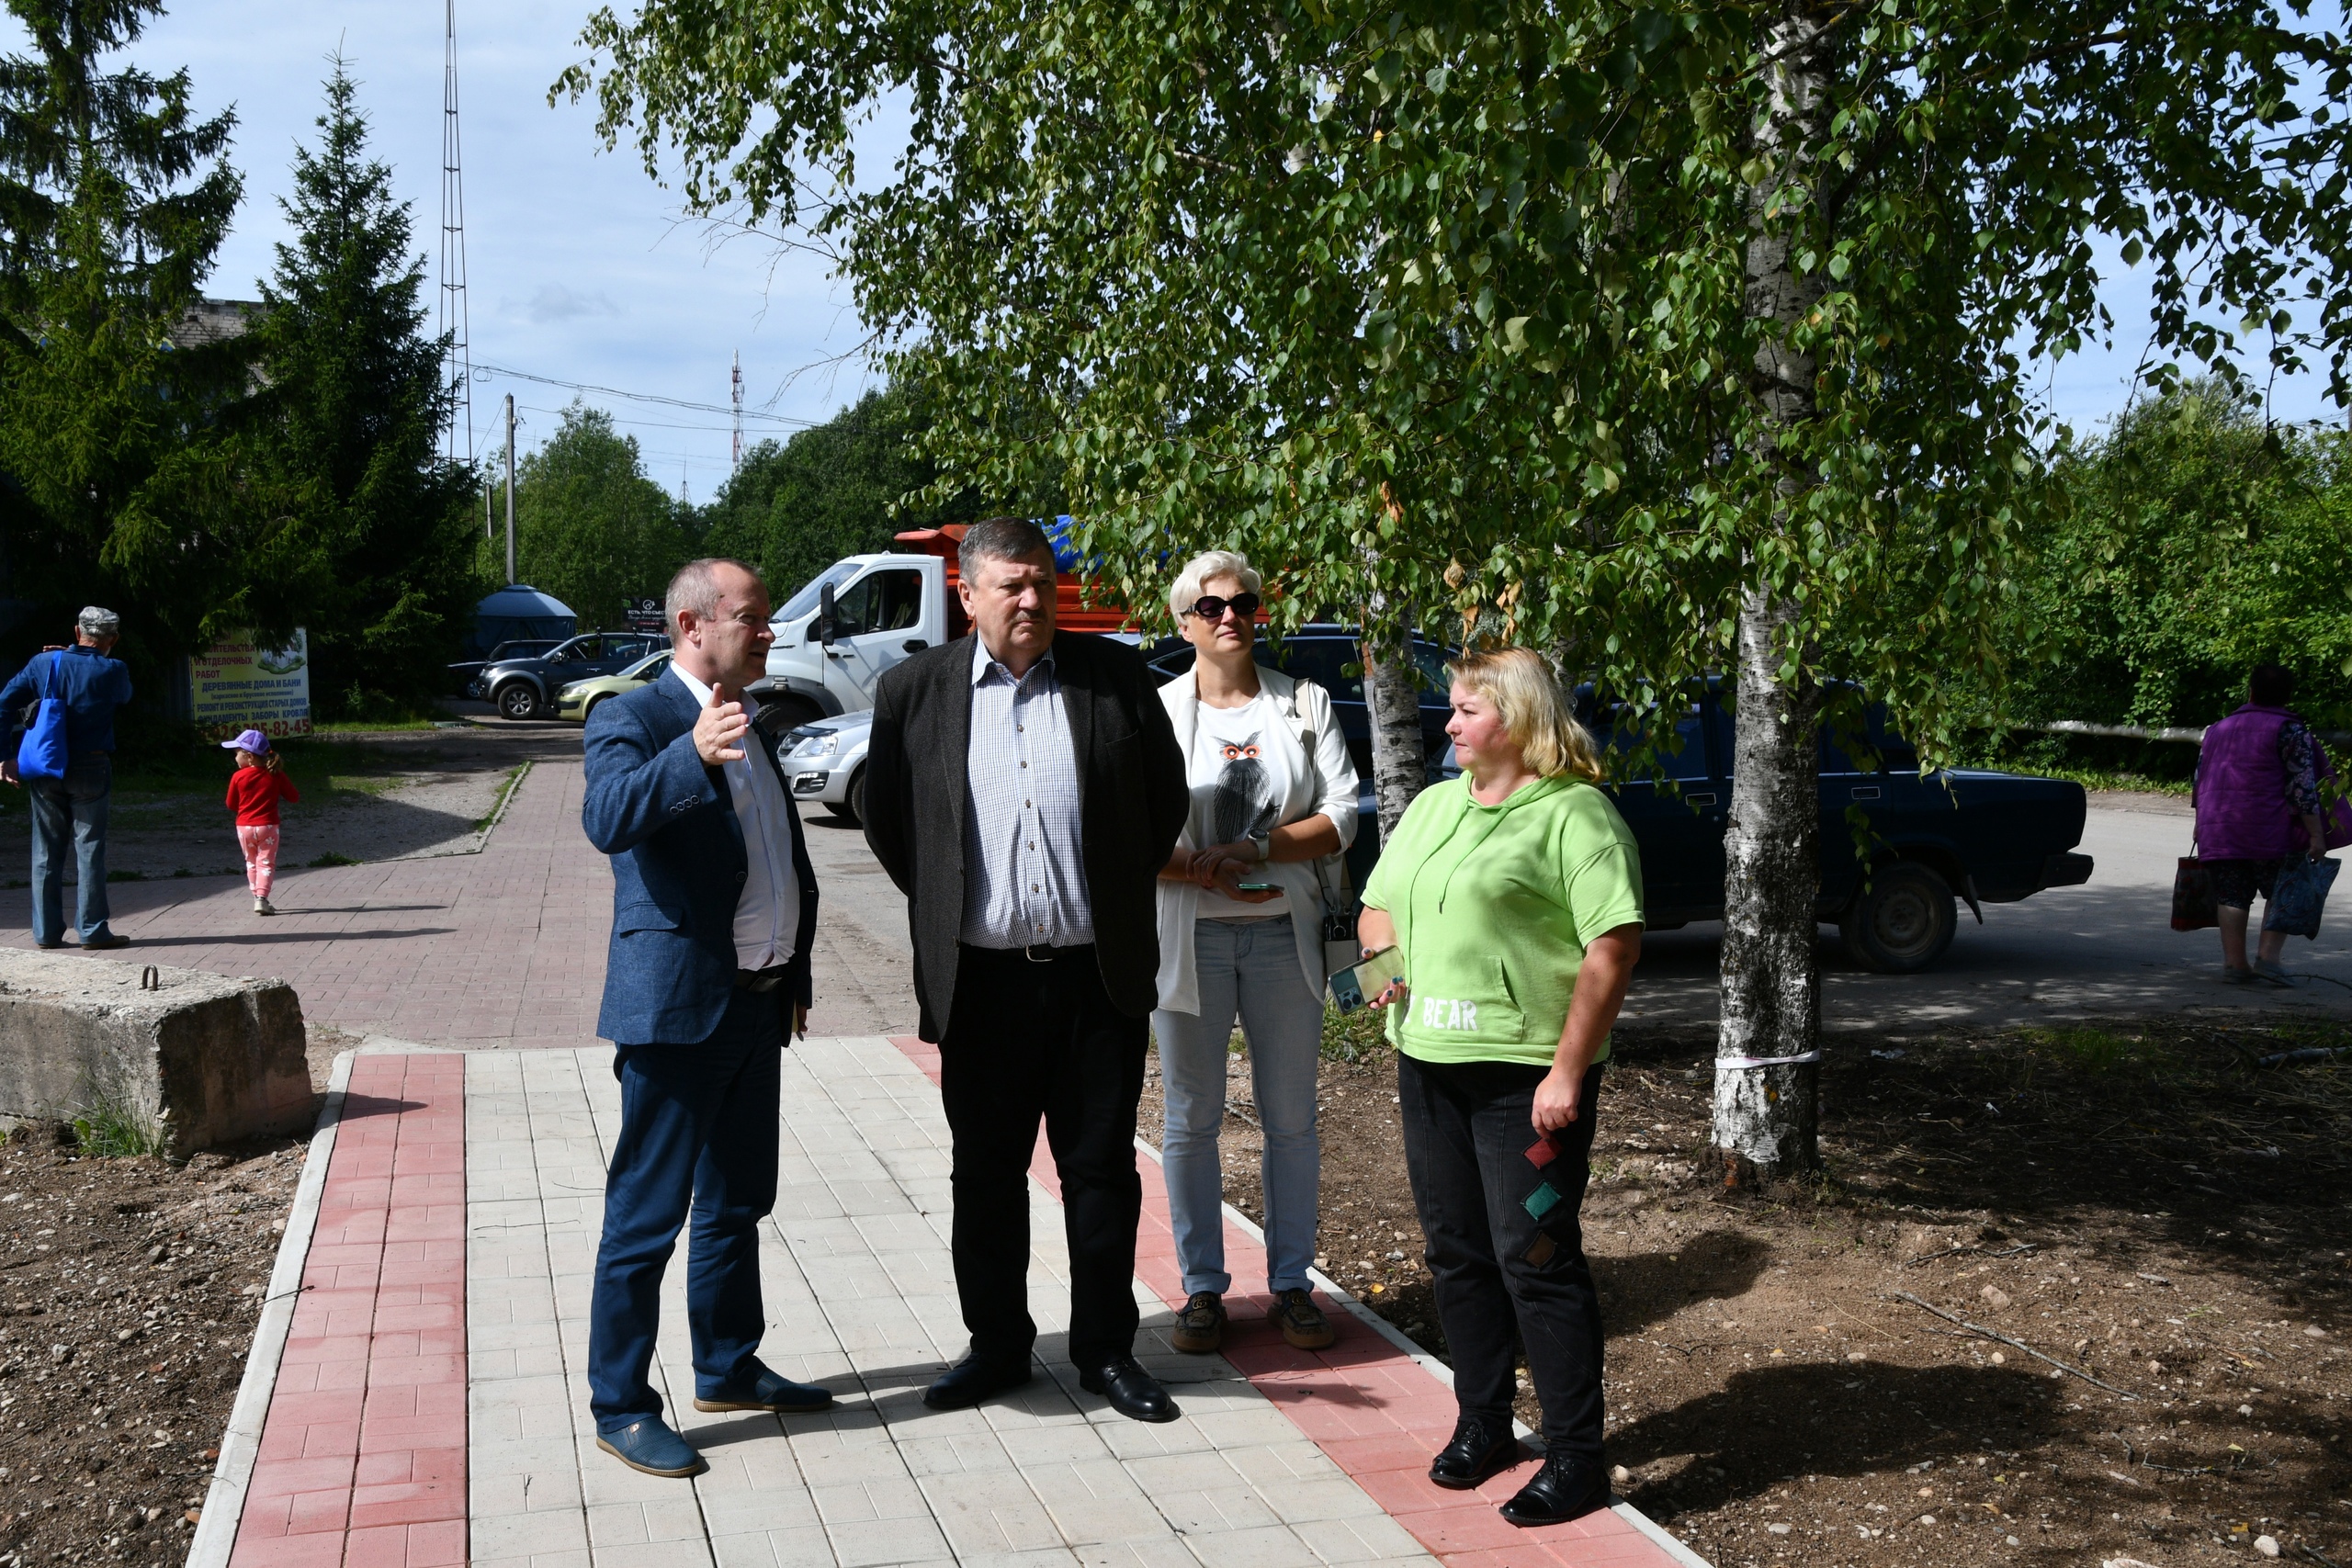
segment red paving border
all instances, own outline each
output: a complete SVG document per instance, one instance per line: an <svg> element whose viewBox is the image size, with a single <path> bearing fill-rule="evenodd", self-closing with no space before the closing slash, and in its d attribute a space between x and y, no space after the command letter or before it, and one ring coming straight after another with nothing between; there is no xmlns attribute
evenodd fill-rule
<svg viewBox="0 0 2352 1568"><path fill-rule="evenodd" d="M464 1059L460 1054L364 1054L354 1057L302 1280L230 1561L233 1568L458 1568L467 1562Z"/></svg>
<svg viewBox="0 0 2352 1568"><path fill-rule="evenodd" d="M1225 1358L1447 1568L1597 1568L1610 1564L1675 1565L1676 1558L1614 1511L1603 1510L1566 1525L1523 1529L1502 1519L1496 1508L1530 1478L1534 1461L1527 1461L1467 1494L1438 1488L1426 1478L1430 1460L1451 1436L1457 1414L1453 1392L1418 1361L1341 1311L1333 1314L1342 1332L1335 1347L1317 1353L1288 1347L1265 1315L1271 1297L1237 1289L1227 1300L1235 1309L1224 1340ZM1146 1182L1136 1273L1172 1308L1185 1301L1163 1182ZM1227 1221L1226 1261L1237 1279L1264 1277L1263 1245ZM892 1043L936 1084L941 1074L938 1048L910 1037L892 1037ZM1059 1185L1041 1134L1031 1173L1058 1198Z"/></svg>

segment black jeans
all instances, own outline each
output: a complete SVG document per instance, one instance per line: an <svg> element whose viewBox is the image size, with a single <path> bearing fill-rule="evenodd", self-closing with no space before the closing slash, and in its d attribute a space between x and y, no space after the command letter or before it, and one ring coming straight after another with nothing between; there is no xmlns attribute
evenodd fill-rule
<svg viewBox="0 0 2352 1568"><path fill-rule="evenodd" d="M961 1306L975 1354L989 1359L1026 1359L1037 1330L1026 1306L1030 1237L1027 1177L1041 1115L1060 1182L1071 1273L1069 1354L1080 1366L1131 1350L1139 1318L1132 1285L1142 1191L1134 1143L1146 1055L1148 1020L1123 1015L1107 998L1092 948L1067 949L1051 960L1034 963L1022 953L962 947L950 1019L941 1043L943 1102L953 1137L953 1259Z"/></svg>
<svg viewBox="0 0 2352 1568"><path fill-rule="evenodd" d="M1586 1187L1602 1067L1595 1066L1583 1077L1578 1120L1567 1129L1539 1139L1530 1120L1533 1092L1546 1073L1543 1066L1504 1062L1434 1064L1401 1055L1397 1058L1404 1144L1419 1217L1425 1233L1441 1325L1450 1346L1458 1403L1462 1415L1509 1420L1514 1389L1514 1338L1523 1344L1549 1452L1600 1461L1603 1421L1603 1337L1595 1286L1582 1247L1578 1213Z"/></svg>

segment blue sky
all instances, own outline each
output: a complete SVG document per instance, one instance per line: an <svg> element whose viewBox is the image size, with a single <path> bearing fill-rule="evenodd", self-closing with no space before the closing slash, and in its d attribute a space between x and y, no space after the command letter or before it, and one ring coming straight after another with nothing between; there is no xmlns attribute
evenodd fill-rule
<svg viewBox="0 0 2352 1568"><path fill-rule="evenodd" d="M712 404L727 403L730 355L743 355L747 442L827 416L870 382L857 365L820 368L862 338L845 290L807 255L776 255L755 241L708 250L699 225L680 222L676 195L649 180L633 152L602 152L586 106L547 105L547 86L577 57L582 0L503 0L493 7L460 1L458 21L472 355L477 365ZM311 139L329 53L340 48L359 81L378 153L393 166L400 193L415 206L420 247L437 253L443 85L443 6L433 0L184 0L157 22L134 52L150 69L190 68L197 105L207 113L234 104L240 121L232 161L247 178L247 201L207 291L250 298L285 230L277 208L295 141ZM591 395L640 441L650 472L669 489L707 500L729 471L727 417ZM2043 387L2053 409L2086 434L2123 404L2145 334L2145 294L2127 274L2107 290L2120 322L2118 344L2044 367ZM503 395L516 395L524 451L546 438L571 393L559 388L478 372L472 413L475 450L493 451ZM2278 388L2274 407L2286 418L2329 417L2315 378Z"/></svg>
<svg viewBox="0 0 2352 1568"><path fill-rule="evenodd" d="M859 394L869 379L856 366L791 376L851 349L863 336L842 288L816 262L741 241L710 253L699 225L680 223L677 196L649 180L634 153L602 152L587 105L548 107L547 88L582 52L574 45L585 5L505 0L493 6L458 1L458 28L471 349L474 362L553 378L725 406L732 355L743 355L746 444L823 418ZM445 9L437 0L182 0L155 23L132 53L151 71L187 66L200 111L234 106L240 123L231 161L246 177L246 202L206 292L250 299L287 231L276 199L288 190L293 145L312 141L329 56L340 47L358 82L377 154L393 167L398 194L413 205L419 248L438 258ZM588 395L639 440L650 475L704 502L728 475L730 441L726 415ZM518 447L526 452L554 430L571 391L478 370L472 389L475 449L496 450L504 394L518 403Z"/></svg>

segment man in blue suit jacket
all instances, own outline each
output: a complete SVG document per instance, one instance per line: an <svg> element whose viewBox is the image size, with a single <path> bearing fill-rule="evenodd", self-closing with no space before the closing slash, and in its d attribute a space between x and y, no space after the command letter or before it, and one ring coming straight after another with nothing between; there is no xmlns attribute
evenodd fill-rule
<svg viewBox="0 0 2352 1568"><path fill-rule="evenodd" d="M699 1454L662 1419L662 1400L650 1385L661 1278L691 1212L687 1299L697 1410L821 1411L833 1403L828 1390L786 1381L757 1359L764 1326L755 1226L772 1209L776 1189L781 1054L786 1031L801 1031L811 998L810 951L818 904L817 884L771 739L750 722L757 705L743 688L764 674L771 601L756 574L738 561L706 558L681 568L666 596L673 661L660 680L597 705L586 727L583 829L615 871L615 908L599 1033L615 1042L624 1114L610 1168L592 1304L588 1374L600 1448L648 1474L690 1477L707 1468Z"/></svg>

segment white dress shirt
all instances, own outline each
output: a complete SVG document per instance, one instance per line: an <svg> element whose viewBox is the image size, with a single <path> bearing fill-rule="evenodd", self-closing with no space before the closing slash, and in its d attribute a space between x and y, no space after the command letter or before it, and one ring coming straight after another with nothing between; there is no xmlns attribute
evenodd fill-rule
<svg viewBox="0 0 2352 1568"><path fill-rule="evenodd" d="M763 755L759 735L748 732L735 743L744 757L718 765L741 830L748 864L734 917L733 934L739 968L761 970L789 960L796 948L801 898L790 851L789 804L776 770ZM708 706L712 689L672 661L671 670L694 696L698 706ZM758 701L745 693L738 697L748 717L757 716Z"/></svg>
<svg viewBox="0 0 2352 1568"><path fill-rule="evenodd" d="M967 944L995 949L1083 945L1095 940L1081 853L1080 770L1050 650L1019 680L989 654L981 637L975 634L965 820L966 893L959 939Z"/></svg>

